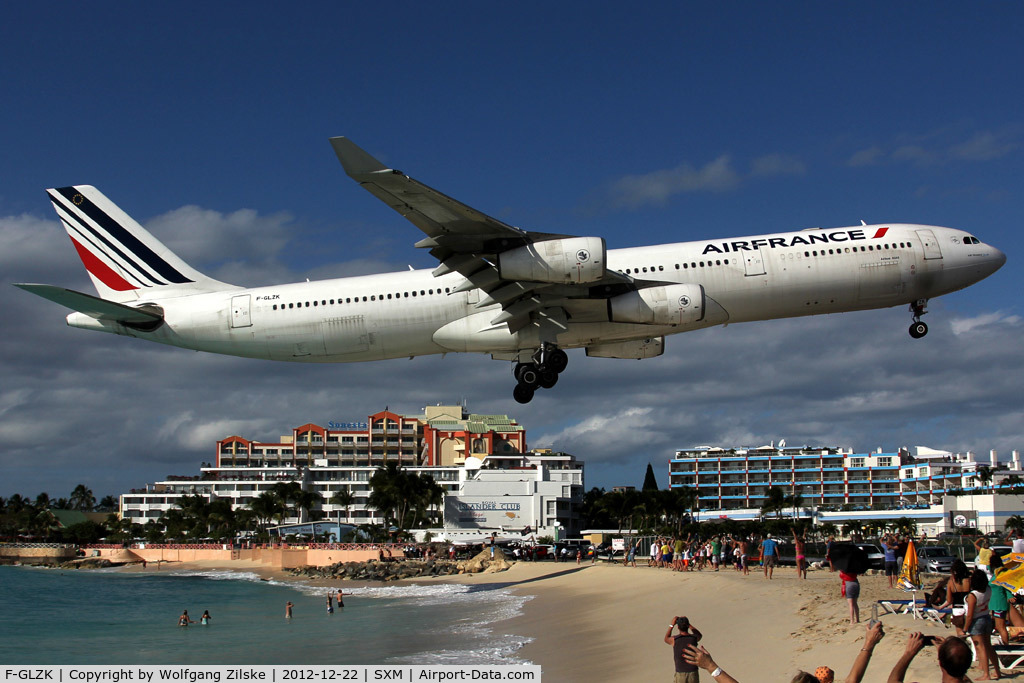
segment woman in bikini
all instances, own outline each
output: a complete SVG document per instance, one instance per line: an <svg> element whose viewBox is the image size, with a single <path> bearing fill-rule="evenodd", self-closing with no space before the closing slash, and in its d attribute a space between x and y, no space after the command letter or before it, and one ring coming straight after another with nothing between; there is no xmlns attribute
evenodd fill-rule
<svg viewBox="0 0 1024 683"><path fill-rule="evenodd" d="M795 547L796 565L799 579L807 580L807 564L805 554L805 539L797 533L795 524L792 530Z"/></svg>

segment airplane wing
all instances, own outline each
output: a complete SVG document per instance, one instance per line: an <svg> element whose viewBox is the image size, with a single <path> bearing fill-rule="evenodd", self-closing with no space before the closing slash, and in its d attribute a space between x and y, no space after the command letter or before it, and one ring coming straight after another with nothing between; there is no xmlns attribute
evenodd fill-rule
<svg viewBox="0 0 1024 683"><path fill-rule="evenodd" d="M389 168L345 137L334 137L330 141L346 173L363 187L411 222L427 236L415 246L428 249L441 264L434 272L435 277L456 271L467 278L454 292L478 289L485 293L477 307L500 303L503 311L492 324L507 323L512 333L530 323L539 314L557 320L557 309L572 309L571 300L608 298L641 285L621 272L602 270L598 278L580 282L555 282L527 277L507 277L506 268L499 267L499 255L546 242L557 244L587 239L600 243L603 258L603 240L527 231L509 225L472 208L411 178L400 171Z"/></svg>
<svg viewBox="0 0 1024 683"><path fill-rule="evenodd" d="M163 316L159 313L142 308L131 307L72 290L50 285L21 283L15 283L14 286L99 320L113 321L136 326L150 325L162 322Z"/></svg>

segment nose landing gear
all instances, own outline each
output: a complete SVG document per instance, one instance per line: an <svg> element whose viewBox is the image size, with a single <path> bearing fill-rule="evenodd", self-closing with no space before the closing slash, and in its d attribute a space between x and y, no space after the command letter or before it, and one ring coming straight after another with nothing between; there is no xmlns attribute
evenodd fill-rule
<svg viewBox="0 0 1024 683"><path fill-rule="evenodd" d="M550 389L557 383L559 374L567 367L568 357L566 353L553 344L544 343L532 356L532 362L518 363L515 367L513 373L518 383L513 391L513 398L519 403L524 404L531 401L537 388Z"/></svg>
<svg viewBox="0 0 1024 683"><path fill-rule="evenodd" d="M920 318L926 313L927 300L921 299L911 304L910 309L913 314L913 322L909 329L909 335L915 339L923 338L928 333L928 327L926 323L922 322Z"/></svg>

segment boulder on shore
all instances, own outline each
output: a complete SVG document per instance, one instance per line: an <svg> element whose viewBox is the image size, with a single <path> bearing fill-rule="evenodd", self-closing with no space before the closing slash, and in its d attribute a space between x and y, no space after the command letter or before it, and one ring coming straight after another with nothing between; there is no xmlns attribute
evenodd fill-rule
<svg viewBox="0 0 1024 683"><path fill-rule="evenodd" d="M476 556L464 562L459 563L460 569L460 573L494 573L507 570L515 563L509 560L501 548L495 547L493 559L490 548L486 548Z"/></svg>

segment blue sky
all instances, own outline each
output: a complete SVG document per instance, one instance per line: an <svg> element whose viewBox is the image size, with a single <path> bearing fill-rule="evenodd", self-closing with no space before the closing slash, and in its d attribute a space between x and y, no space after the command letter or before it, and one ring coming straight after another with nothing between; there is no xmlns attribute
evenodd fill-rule
<svg viewBox="0 0 1024 683"><path fill-rule="evenodd" d="M62 314L9 287L0 297L6 320L0 395L0 495L64 489L89 478L103 494L168 474L190 473L212 454L218 428L266 439L304 421L356 420L388 404L413 413L425 403L466 399L474 411L511 413L527 425L534 446L549 441L588 459L588 485L639 484L648 459L660 473L672 448L704 443L816 442L864 449L905 445L1004 451L1024 445L1019 393L992 387L1022 370L1019 350L1022 208L1024 7L1015 3L659 3L631 9L614 3L450 4L396 3L380 9L332 2L302 5L137 3L17 5L7 8L0 31L5 155L0 159L0 268L5 282L30 280L88 289L86 278L54 219L43 189L68 184L93 183L199 268L242 285L430 266L430 256L412 248L420 233L344 176L326 138L346 134L380 159L486 213L527 229L604 236L613 247L873 222L914 222L968 228L1009 255L998 275L932 305L930 337L915 345L905 335L910 316L899 310L710 331L669 338L667 356L640 365L572 356L577 385L563 381L545 406L520 407L510 400L507 367L469 357L311 369L188 354L64 328ZM819 366L807 360L808 349L856 343L847 356L887 369L875 385L861 385L849 366ZM56 450L65 452L45 476L24 464ZM787 362L800 378L781 399L778 375ZM893 377L916 398L880 399ZM707 391L708 384L748 387L742 398ZM113 433L155 442L127 449ZM286 393L299 382L313 388L306 395ZM920 363L922 371L906 378L898 370ZM775 348L771 362L757 354L761 345ZM763 408L793 401L785 415ZM211 372L231 388L210 386Z"/></svg>

